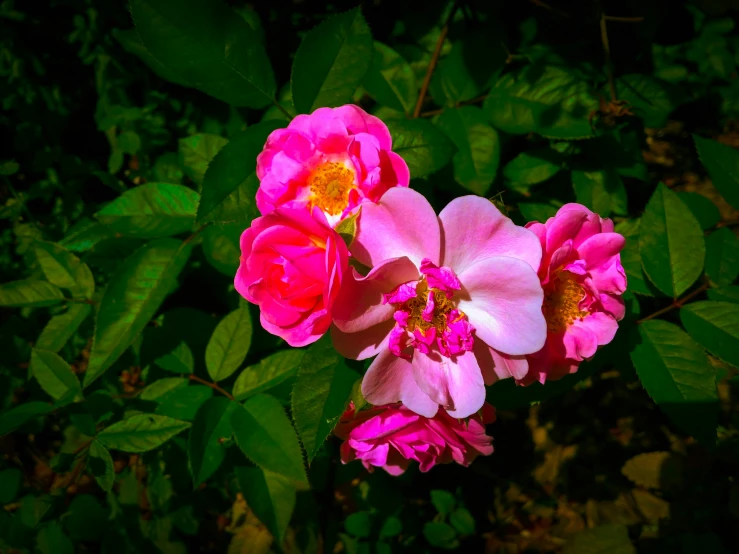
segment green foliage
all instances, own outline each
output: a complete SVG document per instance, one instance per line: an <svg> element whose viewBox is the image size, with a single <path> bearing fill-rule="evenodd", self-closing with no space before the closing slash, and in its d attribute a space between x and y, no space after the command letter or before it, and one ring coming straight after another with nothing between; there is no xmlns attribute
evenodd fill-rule
<svg viewBox="0 0 739 554"><path fill-rule="evenodd" d="M247 304L242 304L239 308L223 318L214 331L206 348L205 355L206 367L211 378L216 382L227 378L236 371L243 361L250 347L252 331L252 325Z"/></svg>
<svg viewBox="0 0 739 554"><path fill-rule="evenodd" d="M426 120L391 120L385 121L393 139L393 151L401 155L408 165L411 175L416 178L424 177L439 170L447 164L455 152L455 146L451 139L430 122Z"/></svg>

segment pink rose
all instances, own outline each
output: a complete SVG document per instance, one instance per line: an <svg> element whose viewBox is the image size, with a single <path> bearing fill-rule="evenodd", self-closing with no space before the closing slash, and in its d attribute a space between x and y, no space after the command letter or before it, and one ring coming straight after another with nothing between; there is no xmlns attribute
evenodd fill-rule
<svg viewBox="0 0 739 554"><path fill-rule="evenodd" d="M503 377L524 377L526 370L525 355L542 349L546 336L546 324L542 312L543 291L536 273L541 257L541 246L533 232L515 225L488 200L473 195L455 199L437 216L426 198L409 188L392 188L377 202L363 205L351 251L356 260L371 269L365 277L353 269L348 273L334 310L333 344L344 357L361 360L377 355L363 378L362 391L366 400L375 406L400 402L415 413L432 418L441 405L453 417L464 418L480 410L485 400L485 384Z"/></svg>
<svg viewBox="0 0 739 554"><path fill-rule="evenodd" d="M400 404L375 407L355 414L353 404L345 413L334 431L344 441L341 447L341 459L344 464L357 459L370 471L375 467L381 467L393 476L401 475L408 467L412 459L420 463L420 471L427 472L436 464L457 463L467 467L479 454L488 455L493 452L492 437L485 435L485 425L495 420L495 409L487 403L483 406L480 414L475 414L466 421L453 418L442 409L431 419L419 415Z"/></svg>
<svg viewBox="0 0 739 554"><path fill-rule="evenodd" d="M354 105L347 105L336 108L319 108L309 115L299 115L292 120L286 129L278 129L271 133L262 152L257 159L257 175L261 182L256 198L260 213L267 214L281 206L306 209L318 207L333 225L360 203L368 200L375 203L390 187L408 187L410 177L407 165L400 156L391 151L392 141L389 131L382 121Z"/></svg>
<svg viewBox="0 0 739 554"><path fill-rule="evenodd" d="M535 381L543 383L548 379L558 379L565 375L576 371L580 362L593 356L598 348L612 340L624 315L624 303L621 297L627 286L626 276L620 261L620 252L626 242L623 236L613 232L614 227L611 220L602 218L582 205L572 203L564 206L545 223L531 222L526 226L539 237L543 252L539 274L544 292L543 310L548 330L546 344L541 351L528 356L529 372L522 381L525 385Z"/></svg>
<svg viewBox="0 0 739 554"><path fill-rule="evenodd" d="M245 299L261 307L261 324L267 331L284 339L292 346L299 347L315 342L327 331L331 323L331 310L339 291L348 263L348 253L345 243L329 225L320 210L316 209L312 218L309 211L281 208L268 215L256 218L242 234L240 241L242 255L235 279L235 288Z"/></svg>

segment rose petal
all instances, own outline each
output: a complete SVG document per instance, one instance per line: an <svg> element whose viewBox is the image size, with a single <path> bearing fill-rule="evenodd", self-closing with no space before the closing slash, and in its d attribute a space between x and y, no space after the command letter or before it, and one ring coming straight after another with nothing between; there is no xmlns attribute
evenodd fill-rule
<svg viewBox="0 0 739 554"><path fill-rule="evenodd" d="M331 328L331 336L334 347L341 355L347 358L357 360L363 360L371 357L388 348L388 344L390 333L395 325L395 321L391 319L364 330L348 333L343 333L335 324Z"/></svg>

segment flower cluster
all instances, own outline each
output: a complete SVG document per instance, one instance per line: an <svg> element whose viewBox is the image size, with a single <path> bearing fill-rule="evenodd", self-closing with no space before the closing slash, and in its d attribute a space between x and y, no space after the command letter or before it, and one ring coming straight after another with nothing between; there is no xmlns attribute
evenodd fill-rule
<svg viewBox="0 0 739 554"><path fill-rule="evenodd" d="M350 405L335 432L343 442L342 461L358 459L367 467L381 467L393 475L402 473L414 459L425 472L438 462L468 464L479 454L492 453L492 439L485 434L485 425L494 419L494 409L485 403L486 385L510 377L523 386L565 376L613 339L624 310L622 298L627 282L619 258L625 239L613 231L613 224L579 204L567 204L545 223L532 222L524 227L516 225L487 199L471 195L454 199L437 215L424 196L408 188L410 173L403 159L392 151L392 136L382 121L351 104L295 117L286 129L273 131L257 161L259 216L241 236L241 262L235 280L236 289L248 300L260 306L262 327L296 347L310 344L329 331L335 348L341 355L358 361L374 357L362 381L362 395L372 407L358 412ZM357 228L349 247L335 228L350 215Z"/></svg>

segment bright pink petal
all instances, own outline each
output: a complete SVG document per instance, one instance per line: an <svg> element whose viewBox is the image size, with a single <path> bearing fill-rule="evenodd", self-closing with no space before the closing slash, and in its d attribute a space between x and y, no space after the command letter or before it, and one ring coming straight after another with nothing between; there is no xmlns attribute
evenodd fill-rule
<svg viewBox="0 0 739 554"><path fill-rule="evenodd" d="M369 133L379 140L380 147L384 150L390 150L392 146L392 141L390 133L386 125L378 118L369 114L357 106L351 104L338 107L333 109L333 116L341 119L344 123L348 131L353 134L364 133Z"/></svg>
<svg viewBox="0 0 739 554"><path fill-rule="evenodd" d="M499 211L490 200L475 196L466 196L455 199L444 208L439 215L443 235L442 244L443 251L441 265L449 267L459 274L478 261L490 257L503 256L521 259L527 263L536 271L541 260L541 245L536 235L529 230L516 225Z"/></svg>
<svg viewBox="0 0 739 554"><path fill-rule="evenodd" d="M538 277L529 264L518 259L503 257L485 259L471 266L463 273L458 276L463 286L458 305L459 310L465 313L476 330L476 335L491 347L503 353L511 355L520 355L532 353L541 349L546 339L546 322L542 313L543 293Z"/></svg>
<svg viewBox="0 0 739 554"><path fill-rule="evenodd" d="M577 249L580 258L585 260L587 269L600 267L611 262L613 257L619 254L625 244L625 238L621 235L617 233L601 233L592 236L583 242Z"/></svg>
<svg viewBox="0 0 739 554"><path fill-rule="evenodd" d="M612 341L618 329L618 324L614 317L611 316L602 312L595 312L585 317L582 323L587 325L588 327L595 335L597 343L600 346L606 345Z"/></svg>
<svg viewBox="0 0 739 554"><path fill-rule="evenodd" d="M335 324L331 328L331 336L334 347L339 353L346 358L357 360L363 360L376 355L381 351L388 348L388 342L390 334L395 325L395 321L391 319L373 326L367 329L356 332L344 333Z"/></svg>
<svg viewBox="0 0 739 554"><path fill-rule="evenodd" d="M577 360L581 360L589 358L593 356L597 350L598 346L597 334L584 322L574 321L567 329L563 337L563 342L567 358Z"/></svg>

